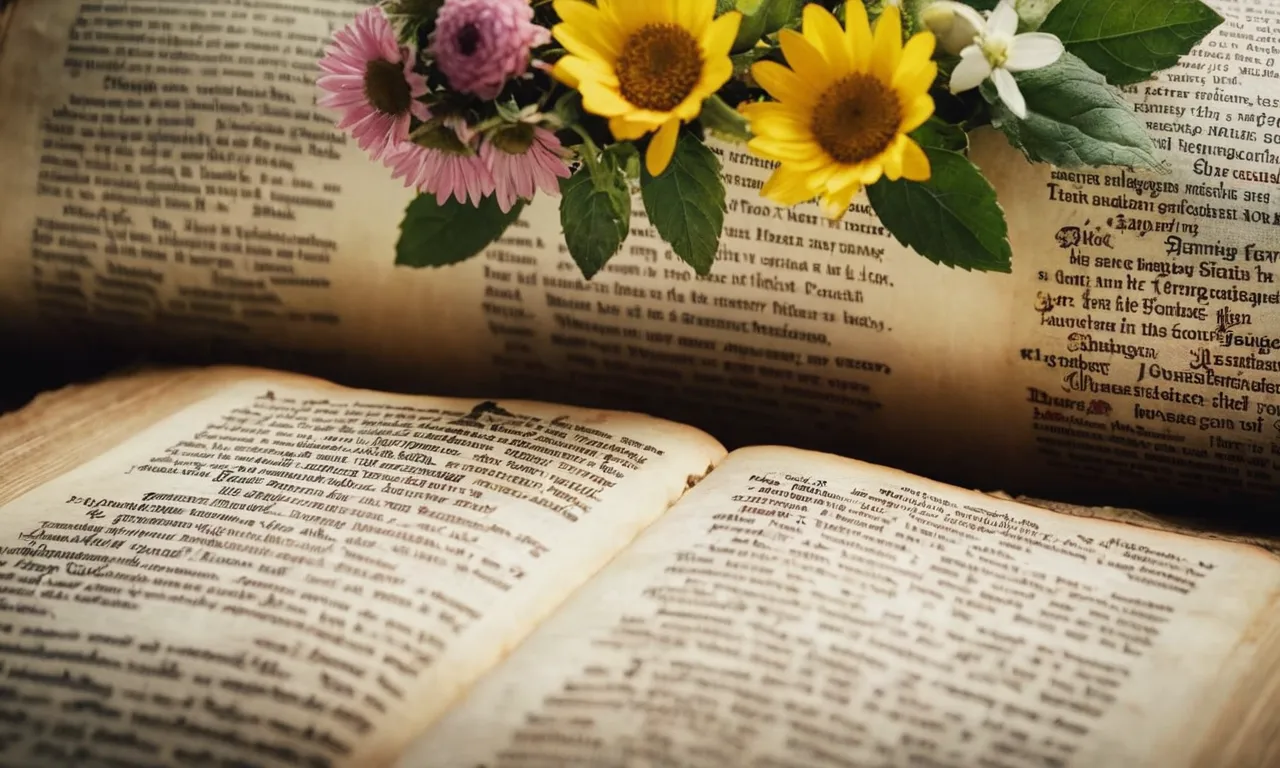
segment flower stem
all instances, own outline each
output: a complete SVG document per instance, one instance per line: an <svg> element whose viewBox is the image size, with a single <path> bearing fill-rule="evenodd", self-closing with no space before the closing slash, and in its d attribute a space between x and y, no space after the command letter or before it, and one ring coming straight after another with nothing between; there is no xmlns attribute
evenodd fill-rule
<svg viewBox="0 0 1280 768"><path fill-rule="evenodd" d="M748 141L752 138L749 123L741 113L731 107L716 94L704 101L700 119L707 128L716 134L741 143Z"/></svg>
<svg viewBox="0 0 1280 768"><path fill-rule="evenodd" d="M599 158L600 150L594 142L587 131L579 124L576 123L570 126L572 130L578 134L582 139L586 151L579 150L578 155L582 158L593 178L598 178L602 172L599 163Z"/></svg>

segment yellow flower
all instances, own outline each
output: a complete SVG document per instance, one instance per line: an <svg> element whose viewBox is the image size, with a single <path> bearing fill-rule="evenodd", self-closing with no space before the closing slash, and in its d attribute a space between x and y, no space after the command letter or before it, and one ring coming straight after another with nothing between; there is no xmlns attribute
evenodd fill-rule
<svg viewBox="0 0 1280 768"><path fill-rule="evenodd" d="M863 2L846 3L846 28L818 4L804 6L802 34L786 29L780 33L781 46L789 67L766 61L753 65L752 76L776 101L746 104L740 108L750 121L754 137L747 146L758 155L781 163L762 190L762 195L789 207L820 196L823 213L835 221L843 216L858 190L885 177L892 179L927 180L932 170L922 148L906 135L925 122L935 109L928 91L936 76L937 66L931 59L936 39L928 31L915 35L903 46L900 12L896 6L887 4L872 33Z"/></svg>
<svg viewBox="0 0 1280 768"><path fill-rule="evenodd" d="M551 31L568 53L555 64L554 77L581 92L585 111L608 118L611 131L617 140L635 140L656 131L645 156L648 173L656 176L666 170L674 151L681 124L698 118L704 101L715 93L733 74L728 54L737 34L742 15L734 11L715 18L716 0L599 0L595 6L581 0L555 0L554 8L562 21Z"/></svg>

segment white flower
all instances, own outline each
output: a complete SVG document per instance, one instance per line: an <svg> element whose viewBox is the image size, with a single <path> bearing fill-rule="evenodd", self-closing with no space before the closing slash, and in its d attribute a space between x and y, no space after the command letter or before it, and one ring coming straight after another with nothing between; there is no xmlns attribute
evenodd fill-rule
<svg viewBox="0 0 1280 768"><path fill-rule="evenodd" d="M960 51L961 60L952 73L950 88L954 94L975 88L988 78L993 82L1002 101L1019 118L1026 118L1026 104L1012 73L1042 68L1055 63L1064 51L1064 46L1056 36L1045 33L1031 33L1017 34L1018 16L1011 0L1000 0L970 45Z"/></svg>
<svg viewBox="0 0 1280 768"><path fill-rule="evenodd" d="M937 38L939 48L951 55L958 55L971 44L985 25L983 17L971 6L952 0L937 0L924 8L920 13L920 20Z"/></svg>

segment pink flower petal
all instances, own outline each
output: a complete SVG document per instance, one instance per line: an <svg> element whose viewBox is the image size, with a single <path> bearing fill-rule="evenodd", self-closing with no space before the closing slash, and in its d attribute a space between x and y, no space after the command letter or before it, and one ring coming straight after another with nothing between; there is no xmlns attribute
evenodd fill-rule
<svg viewBox="0 0 1280 768"><path fill-rule="evenodd" d="M349 132L361 148L369 152L375 160L381 160L392 145L407 141L411 122L410 115L424 121L430 118L430 110L416 99L427 93L426 78L413 71L415 54L399 45L395 32L382 10L375 5L360 12L351 23L336 32L318 68L325 73L317 79L317 86L323 94L317 99L317 105L338 111L337 127ZM385 61L403 65L404 78L412 98L408 112L397 114L384 113L369 100L365 93L365 77L369 64L375 61Z"/></svg>
<svg viewBox="0 0 1280 768"><path fill-rule="evenodd" d="M494 177L481 157L474 155L457 155L422 147L411 142L404 141L394 144L388 151L387 164L392 170L393 177L403 179L405 185L435 196L439 204L443 205L451 198L456 198L458 202L478 205L484 197L494 193L495 189Z"/></svg>
<svg viewBox="0 0 1280 768"><path fill-rule="evenodd" d="M571 173L564 159L564 147L553 133L540 127L535 127L533 141L524 154L510 154L487 141L480 147L480 156L493 176L497 201L504 212L509 212L518 199L531 200L539 188L546 193L553 195L559 192L558 179L570 177Z"/></svg>
<svg viewBox="0 0 1280 768"><path fill-rule="evenodd" d="M550 34L547 29L534 23L532 7L527 0L445 0L436 18L436 28L432 36L431 53L453 89L489 100L497 97L509 79L526 73L530 63L531 49L549 42Z"/></svg>

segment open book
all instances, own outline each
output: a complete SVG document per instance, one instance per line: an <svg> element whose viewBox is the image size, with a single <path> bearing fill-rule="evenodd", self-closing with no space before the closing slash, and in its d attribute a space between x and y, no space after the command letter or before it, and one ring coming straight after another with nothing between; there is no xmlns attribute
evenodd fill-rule
<svg viewBox="0 0 1280 768"><path fill-rule="evenodd" d="M1170 164L1170 173L1078 172L1031 166L996 133L977 136L973 153L1007 208L1014 254L1013 275L968 274L930 264L886 235L862 197L836 229L812 205L780 210L757 194L771 168L730 145L718 145L730 197L723 247L710 278L698 278L656 239L637 201L625 250L588 283L564 250L556 199L539 197L512 231L483 256L460 266L417 271L393 266L398 223L412 195L360 152L315 105L315 66L329 37L360 5L349 0L278 3L16 1L10 4L0 57L0 338L24 353L79 361L142 353L172 361L266 364L366 388L470 396L478 392L649 412L711 431L730 447L766 441L843 453L969 486L1148 508L1187 498L1215 514L1269 504L1280 492L1280 192L1274 29L1280 24L1277 0L1216 0L1227 21L1176 69L1128 90Z"/></svg>
<svg viewBox="0 0 1280 768"><path fill-rule="evenodd" d="M257 369L213 368L136 374L46 395L0 421L0 565L1 763L17 767L204 765L467 768L652 765L709 766L996 765L1009 767L1264 768L1280 761L1280 560L1259 548L1058 514L829 454L760 445L730 452L695 428L646 416L524 401L445 399L385 394Z"/></svg>

